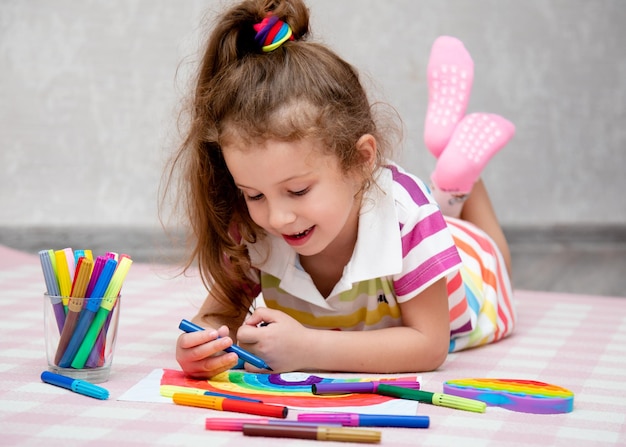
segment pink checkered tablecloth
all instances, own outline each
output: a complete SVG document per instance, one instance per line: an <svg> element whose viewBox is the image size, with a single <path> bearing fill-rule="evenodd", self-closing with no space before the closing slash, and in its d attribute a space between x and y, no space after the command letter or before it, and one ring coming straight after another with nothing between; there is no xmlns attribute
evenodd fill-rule
<svg viewBox="0 0 626 447"><path fill-rule="evenodd" d="M37 255L0 248L0 445L13 446L184 446L194 445L227 446L312 446L311 441L263 438L244 438L240 433L205 431L203 422L207 416L227 416L219 412L165 403L122 401L117 399L156 368L179 369L174 358L174 346L180 319L192 316L205 295L198 278L175 277L173 269L163 266L134 263L125 282L117 347L110 379L104 385L112 396L103 402L42 383L38 377L46 367L43 336L43 278ZM575 393L574 411L566 414L536 415L489 407L484 415L422 404L417 412L432 417L429 429L383 429L382 445L397 446L538 446L626 446L626 298L616 298L520 291L516 293L520 323L514 336L497 344L451 355L439 371L422 374L423 389L441 393L443 382L450 379L487 377L538 380L567 388Z"/></svg>

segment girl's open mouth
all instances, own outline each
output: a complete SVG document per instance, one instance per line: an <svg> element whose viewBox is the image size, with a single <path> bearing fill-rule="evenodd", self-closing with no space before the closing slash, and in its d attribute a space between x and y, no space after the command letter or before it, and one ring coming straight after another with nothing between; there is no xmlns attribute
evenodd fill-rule
<svg viewBox="0 0 626 447"><path fill-rule="evenodd" d="M300 245L306 242L309 238L313 231L315 227L315 225L303 231L295 234L287 235L283 235L284 240L291 245Z"/></svg>

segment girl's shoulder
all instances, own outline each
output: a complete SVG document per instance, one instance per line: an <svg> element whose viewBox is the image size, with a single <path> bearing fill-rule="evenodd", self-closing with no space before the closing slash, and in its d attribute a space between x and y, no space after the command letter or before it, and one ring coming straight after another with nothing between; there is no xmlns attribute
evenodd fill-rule
<svg viewBox="0 0 626 447"><path fill-rule="evenodd" d="M377 184L385 193L391 195L397 207L407 210L412 209L418 209L422 207L431 208L431 206L438 207L435 200L431 194L430 189L423 180L394 163L387 163L381 170Z"/></svg>

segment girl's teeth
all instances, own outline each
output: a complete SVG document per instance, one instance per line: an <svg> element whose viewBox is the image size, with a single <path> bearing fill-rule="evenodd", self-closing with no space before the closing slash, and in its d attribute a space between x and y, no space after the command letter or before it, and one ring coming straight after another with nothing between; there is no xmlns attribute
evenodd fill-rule
<svg viewBox="0 0 626 447"><path fill-rule="evenodd" d="M293 237L298 238L300 238L306 236L310 230L310 228L300 233L294 234Z"/></svg>

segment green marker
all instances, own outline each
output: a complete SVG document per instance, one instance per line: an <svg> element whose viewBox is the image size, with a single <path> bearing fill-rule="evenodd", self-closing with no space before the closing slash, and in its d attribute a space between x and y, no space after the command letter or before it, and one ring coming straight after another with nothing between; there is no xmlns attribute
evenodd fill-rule
<svg viewBox="0 0 626 447"><path fill-rule="evenodd" d="M124 280L133 261L129 258L125 257L119 263L109 285L106 290L100 306L71 364L72 368L80 369L84 368L86 362L95 344L97 338L105 323L108 316L116 302Z"/></svg>
<svg viewBox="0 0 626 447"><path fill-rule="evenodd" d="M486 409L486 403L481 401L440 393L435 393L419 390L411 389L380 383L377 390L377 394L428 403L435 405L469 411L484 413Z"/></svg>

